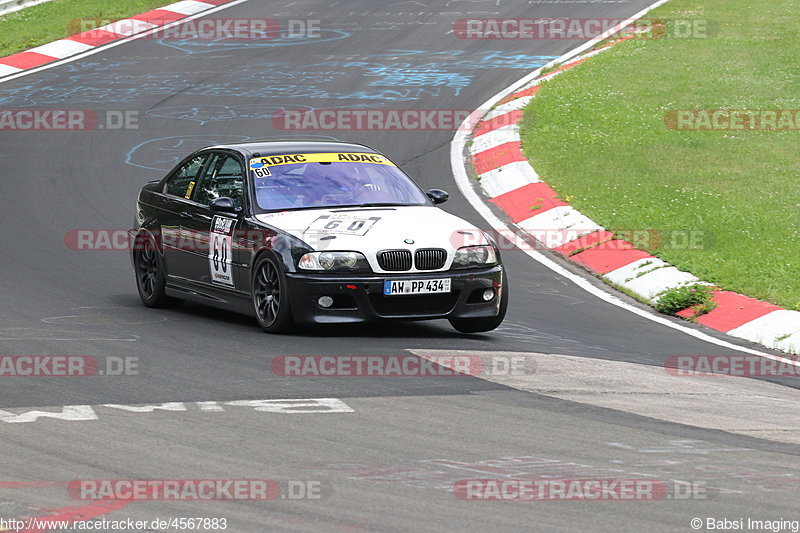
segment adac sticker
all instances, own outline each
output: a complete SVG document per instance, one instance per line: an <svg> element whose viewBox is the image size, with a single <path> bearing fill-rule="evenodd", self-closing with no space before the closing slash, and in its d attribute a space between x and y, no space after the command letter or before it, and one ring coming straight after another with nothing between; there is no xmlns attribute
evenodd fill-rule
<svg viewBox="0 0 800 533"><path fill-rule="evenodd" d="M277 155L254 158L250 159L250 168L254 170L267 170L266 167L284 165L303 163L326 163L345 162L386 165L391 166L396 166L388 159L382 155L374 153L312 153L310 154L293 154Z"/></svg>

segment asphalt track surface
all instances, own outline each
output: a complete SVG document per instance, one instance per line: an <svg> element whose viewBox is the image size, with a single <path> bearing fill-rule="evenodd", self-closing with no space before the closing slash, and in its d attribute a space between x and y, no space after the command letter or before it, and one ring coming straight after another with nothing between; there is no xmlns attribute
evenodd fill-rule
<svg viewBox="0 0 800 533"><path fill-rule="evenodd" d="M669 355L731 352L605 303L514 250L503 253L512 289L508 317L500 329L485 335L460 335L444 321L305 330L281 337L262 334L253 319L189 304L177 309L151 310L140 305L126 252L69 251L63 238L70 229L125 229L131 226L136 192L146 180L160 178L181 156L202 145L248 139L330 137L366 143L388 154L424 187L449 189L452 199L442 207L482 227L487 226L459 195L449 167L451 131L294 133L275 130L268 117L279 108L471 109L528 72L581 43L573 41L486 41L457 39L450 31L453 21L465 17L628 17L650 1L566 3L509 1L389 2L262 2L250 0L211 16L229 18L320 19L324 37L299 43L250 43L234 46L140 39L62 66L0 84L2 108L90 109L140 112L139 129L74 132L3 132L0 146L2 246L0 349L1 354L63 354L138 358L140 375L61 379L2 378L0 409L15 413L50 406L186 402L184 410L139 413L97 406L97 420L71 421L42 418L32 423L0 425L0 466L7 481L65 481L88 478L187 479L250 478L322 481L324 497L319 500L236 503L145 502L112 512L107 517L227 516L230 531L622 530L689 531L692 517L788 519L795 510L800 447L520 391L499 381L476 378L280 378L270 371L270 359L283 355L398 355L421 349L560 354L660 367ZM542 475L561 478L645 476L654 479L714 480L715 491L707 500L646 502L462 502L449 491L456 480L477 477L528 477ZM264 413L245 406L204 412L195 402L337 397L354 412L315 414ZM0 486L0 511L9 517L72 504L62 491Z"/></svg>

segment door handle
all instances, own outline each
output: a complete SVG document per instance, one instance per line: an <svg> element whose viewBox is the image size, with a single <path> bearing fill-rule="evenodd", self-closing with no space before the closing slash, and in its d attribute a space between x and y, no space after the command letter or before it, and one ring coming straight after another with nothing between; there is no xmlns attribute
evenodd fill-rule
<svg viewBox="0 0 800 533"><path fill-rule="evenodd" d="M193 217L193 215L188 211L184 211L180 213L180 217L186 219L192 219Z"/></svg>

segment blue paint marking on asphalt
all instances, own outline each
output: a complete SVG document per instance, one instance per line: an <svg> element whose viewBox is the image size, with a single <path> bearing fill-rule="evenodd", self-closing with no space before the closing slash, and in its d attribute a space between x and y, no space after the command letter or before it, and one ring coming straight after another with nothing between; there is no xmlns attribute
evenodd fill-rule
<svg viewBox="0 0 800 533"><path fill-rule="evenodd" d="M298 105L287 107L264 104L228 106L223 104L205 105L188 105L157 108L146 112L150 116L164 118L195 121L202 125L212 122L221 121L244 120L271 120L275 114L289 110L310 113L317 108L305 105ZM349 106L344 106L332 108L328 107L325 109L338 109L378 107L379 103L371 103Z"/></svg>
<svg viewBox="0 0 800 533"><path fill-rule="evenodd" d="M165 172L171 169L182 159L191 153L201 148L222 144L227 144L251 141L252 137L247 136L224 134L198 134L188 135L163 137L149 140L138 144L129 150L125 157L125 164L145 169ZM339 140L335 137L322 135L305 135L299 136L304 139ZM275 136L273 140L292 140L292 135ZM260 140L268 141L270 137L259 137Z"/></svg>
<svg viewBox="0 0 800 533"><path fill-rule="evenodd" d="M246 142L250 137L234 135L188 135L184 136L175 136L158 138L145 141L135 146L126 154L125 163L134 166L150 170L166 171L171 169L182 159L194 151L204 147L227 143Z"/></svg>
<svg viewBox="0 0 800 533"><path fill-rule="evenodd" d="M214 40L182 39L161 39L157 41L161 45L176 49L191 55L225 52L241 49L281 47L323 43L345 39L351 37L351 33L340 30L326 30L322 29L320 37L303 36L299 37L283 37L267 40L254 40L245 42L239 41L233 41L227 38Z"/></svg>
<svg viewBox="0 0 800 533"><path fill-rule="evenodd" d="M154 117L195 121L202 125L217 121L228 121L240 119L259 120L270 120L276 112L284 111L286 108L282 106L266 105L246 105L230 106L222 104L208 105L188 105L161 107L147 111L146 114ZM299 109L313 109L309 106L295 106Z"/></svg>
<svg viewBox="0 0 800 533"><path fill-rule="evenodd" d="M398 49L390 49L380 53L370 54L369 58L415 58L424 59L431 62L415 66L416 68L477 69L493 69L497 68L520 69L532 69L547 63L556 58L556 56L531 55L521 51L508 51L490 50L479 52L460 50L437 51ZM409 67L411 67L411 63L406 63Z"/></svg>
<svg viewBox="0 0 800 533"><path fill-rule="evenodd" d="M333 60L305 65L297 65L286 62L267 62L241 66L224 73L224 80L203 81L207 73L195 70L135 76L124 74L126 68L135 62L128 61L106 62L100 61L65 65L61 75L45 75L22 87L0 89L0 105L7 107L72 104L119 105L131 104L145 96L167 98L179 91L186 96L217 98L234 97L260 99L301 100L322 99L360 101L361 108L370 103L414 101L427 96L440 97L457 96L472 83L476 75L468 71L500 67L530 70L549 62L551 56L535 56L514 52L487 51L468 55L462 51L438 52L390 49L376 54L367 55L361 61ZM266 118L271 106L265 105L206 113L209 108L189 106L164 112L158 108L147 112L151 116L176 117L203 123L230 118ZM337 92L330 90L341 78L365 77L365 86L362 90ZM422 59L421 64L415 64L415 59Z"/></svg>

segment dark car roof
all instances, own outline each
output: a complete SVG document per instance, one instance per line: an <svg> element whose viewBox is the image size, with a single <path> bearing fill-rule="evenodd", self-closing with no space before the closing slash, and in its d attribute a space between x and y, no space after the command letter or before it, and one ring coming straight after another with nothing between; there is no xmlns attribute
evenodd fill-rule
<svg viewBox="0 0 800 533"><path fill-rule="evenodd" d="M236 150L250 156L257 153L261 156L302 153L352 152L379 153L373 149L364 145L350 143L331 141L256 141L250 142L222 145L218 145L208 148Z"/></svg>

